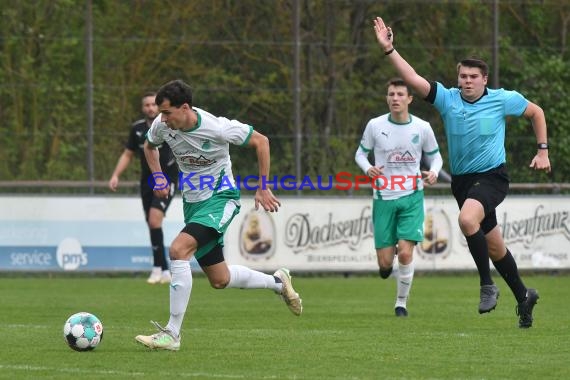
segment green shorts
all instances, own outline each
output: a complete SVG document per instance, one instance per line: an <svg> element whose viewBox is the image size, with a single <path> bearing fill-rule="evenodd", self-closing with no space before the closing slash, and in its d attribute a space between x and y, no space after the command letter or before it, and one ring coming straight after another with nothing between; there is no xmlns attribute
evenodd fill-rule
<svg viewBox="0 0 570 380"><path fill-rule="evenodd" d="M373 217L375 248L379 249L396 245L399 240L405 240L418 242L423 241L424 237L423 229L424 217L424 195L423 191L417 191L409 195L393 200L374 199L373 204Z"/></svg>
<svg viewBox="0 0 570 380"><path fill-rule="evenodd" d="M184 200L183 204L184 220L185 224L195 223L212 228L220 233L219 239L211 241L198 248L194 256L198 259L205 255L217 244L223 245L224 235L232 220L239 212L241 206L240 201L240 193L238 189L226 190L218 193L214 193L211 198L195 203L190 203Z"/></svg>

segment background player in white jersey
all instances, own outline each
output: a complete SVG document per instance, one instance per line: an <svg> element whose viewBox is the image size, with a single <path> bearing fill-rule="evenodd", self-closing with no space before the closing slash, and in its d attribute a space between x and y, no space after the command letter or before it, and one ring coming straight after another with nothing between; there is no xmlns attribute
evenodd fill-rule
<svg viewBox="0 0 570 380"><path fill-rule="evenodd" d="M302 301L292 286L288 269L279 269L272 276L238 265L227 265L224 259L222 247L224 234L234 216L240 211L240 193L233 178L228 144L253 147L256 151L258 161L260 184L255 195L255 208L261 206L265 211L276 212L281 205L270 189L261 185L263 177L269 177L270 159L269 139L249 126L238 121L215 116L201 109L193 107L191 87L179 79L166 84L159 89L156 99L161 114L154 121L148 134L144 149L151 171L160 174L159 151L153 147L165 142L170 146L179 166L181 174L180 186L182 191L185 226L170 246L171 269L172 279L170 289L170 318L165 328L153 321L159 332L149 336L139 335L135 340L153 349L179 350L180 344L180 332L185 312L189 302L192 286L192 275L189 261L193 255L210 281L211 286L217 289L232 288L246 289L265 288L279 293L291 311L296 315L302 314ZM162 176L157 174L156 193L161 195L167 191L168 186L160 181Z"/></svg>
<svg viewBox="0 0 570 380"><path fill-rule="evenodd" d="M410 88L399 77L388 81L386 99L390 112L370 120L366 127L360 144L354 157L359 167L373 180L373 217L375 246L377 254L380 276L385 280L392 272L394 256L397 252L399 267L397 278L397 294L395 306L395 315L404 317L408 315L407 304L414 273L413 250L417 242L423 241L424 204L423 183L430 185L436 183L439 172L442 167L442 159L434 133L429 123L409 113L409 105L413 99ZM419 167L423 156L429 170L421 172ZM369 152L374 152L375 164L371 165L368 159Z"/></svg>
<svg viewBox="0 0 570 380"><path fill-rule="evenodd" d="M509 180L506 168L505 135L507 116L522 116L531 121L537 142L537 153L531 161L529 167L539 170L550 171L550 162L548 157L547 130L544 112L539 106L527 100L519 92L502 89L490 89L486 87L488 76L488 65L480 59L464 59L457 66L457 88L445 88L441 83L428 81L417 73L399 54L394 48L392 31L379 16L374 20L376 37L386 56L402 78L422 97L434 105L442 117L447 139L452 180L452 191L460 209L458 221L478 270L480 278L480 294L479 313L488 313L496 307L499 290L491 278L489 258L510 288L517 301L516 313L519 317L519 328L530 328L533 322L532 311L539 297L537 290L526 287L520 277L514 257L506 247L496 217L496 208L508 194Z"/></svg>

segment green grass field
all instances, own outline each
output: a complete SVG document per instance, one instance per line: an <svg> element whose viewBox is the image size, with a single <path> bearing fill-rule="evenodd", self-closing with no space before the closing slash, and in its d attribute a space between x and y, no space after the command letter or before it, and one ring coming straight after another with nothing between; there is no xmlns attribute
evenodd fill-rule
<svg viewBox="0 0 570 380"><path fill-rule="evenodd" d="M525 275L525 283L538 289L541 297L535 311L535 325L529 330L518 329L514 298L501 278L496 281L502 292L497 309L490 314L478 315L478 279L472 275L452 276L417 275L408 305L410 316L405 319L393 317L395 281L366 276L294 277L294 284L304 300L304 314L300 317L293 316L276 295L266 290L215 290L210 288L205 277L195 276L192 298L183 327L182 347L179 352L151 351L135 342L134 335L152 333L151 318L165 324L168 318L168 286L148 286L142 277L114 277L48 278L44 276L18 277L0 277L0 379L127 379L131 378L168 379L547 379L570 379L570 275ZM97 315L104 324L104 339L94 351L81 353L70 350L63 341L62 330L66 317L78 311L88 311Z"/></svg>

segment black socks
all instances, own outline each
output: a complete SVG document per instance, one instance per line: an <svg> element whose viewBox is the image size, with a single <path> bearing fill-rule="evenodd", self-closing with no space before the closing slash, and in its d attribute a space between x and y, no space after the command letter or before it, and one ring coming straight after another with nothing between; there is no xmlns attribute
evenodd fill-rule
<svg viewBox="0 0 570 380"><path fill-rule="evenodd" d="M164 248L164 244L163 233L162 228L151 228L150 231L150 238L152 247L153 255L153 262L154 262L153 266L160 266L163 270L167 270L168 268L165 257Z"/></svg>
<svg viewBox="0 0 570 380"><path fill-rule="evenodd" d="M514 259L510 251L507 249L506 255L500 260L493 263L495 267L510 288L516 298L518 303L520 303L524 301L526 297L526 292L527 290L519 275L518 268Z"/></svg>
<svg viewBox="0 0 570 380"><path fill-rule="evenodd" d="M484 233L480 228L476 233L470 236L466 236L467 243L471 254L474 260L479 273L480 279L480 285L492 285L493 283L490 272L488 248Z"/></svg>

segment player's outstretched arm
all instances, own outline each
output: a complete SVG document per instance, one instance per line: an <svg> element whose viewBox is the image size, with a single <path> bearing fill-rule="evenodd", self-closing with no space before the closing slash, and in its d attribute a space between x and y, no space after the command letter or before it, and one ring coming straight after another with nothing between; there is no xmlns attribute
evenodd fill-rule
<svg viewBox="0 0 570 380"><path fill-rule="evenodd" d="M403 59L395 49L393 45L394 35L391 27L385 25L385 24L381 17L377 17L374 21L374 28L378 42L387 58L390 61L397 71L399 76L423 99L429 94L430 88L430 83L424 78L417 74L411 65L407 61Z"/></svg>
<svg viewBox="0 0 570 380"><path fill-rule="evenodd" d="M267 137L254 130L249 142L249 146L255 148L258 160L259 176L259 185L255 195L255 208L258 209L260 205L262 206L265 211L276 212L281 205L278 199L273 194L270 188L267 187L267 183L262 181L262 178L269 178L270 158L270 154L269 141Z"/></svg>
<svg viewBox="0 0 570 380"><path fill-rule="evenodd" d="M164 180L164 176L161 174L156 175L153 173L163 173L160 164L160 154L158 149L147 141L146 139L143 150L149 167L153 176L155 187L154 193L157 197L162 198L166 198L169 193L169 187L164 185L165 184L161 182Z"/></svg>

